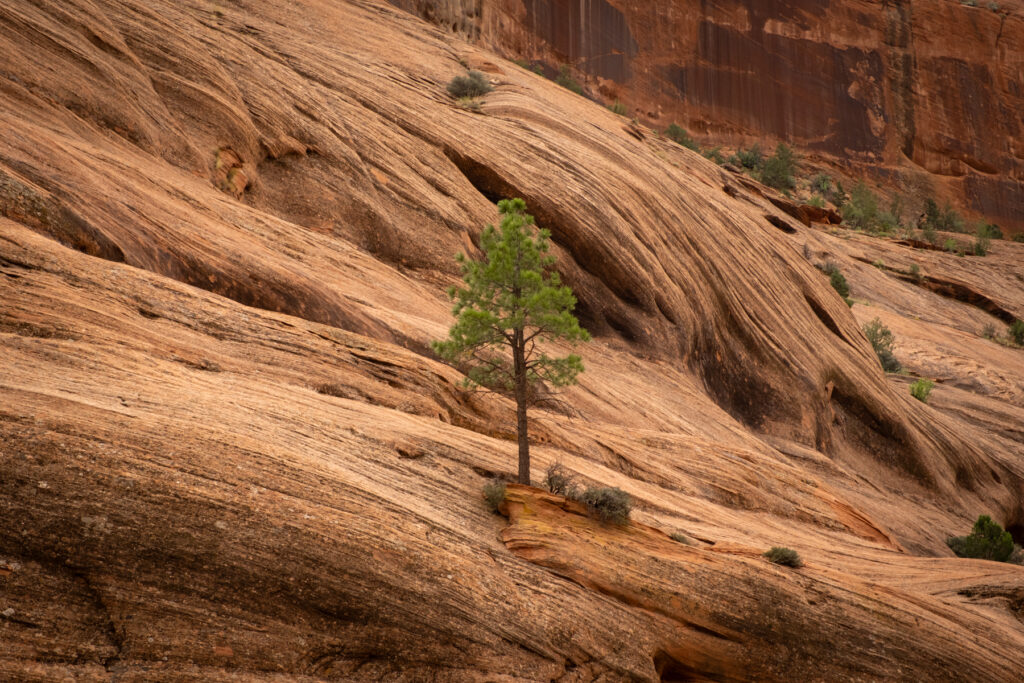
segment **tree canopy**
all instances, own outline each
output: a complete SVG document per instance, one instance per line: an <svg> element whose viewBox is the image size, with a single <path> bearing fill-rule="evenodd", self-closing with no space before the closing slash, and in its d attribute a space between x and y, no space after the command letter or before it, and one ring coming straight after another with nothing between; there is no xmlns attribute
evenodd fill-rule
<svg viewBox="0 0 1024 683"><path fill-rule="evenodd" d="M457 254L465 286L452 286L448 292L454 303L453 314L457 317L447 339L434 342L433 348L442 358L465 368L467 384L514 395L517 405L520 456L519 481L529 484L529 462L526 417L526 407L536 401L534 386L544 382L556 387L573 384L583 368L581 357L574 353L559 357L550 356L540 345L560 339L572 343L589 340L589 334L581 327L573 312L577 302L570 288L562 284L558 273L552 269L556 259L550 253L550 232L544 229L534 230L534 217L526 213L526 203L518 198L499 201L500 229L490 225L483 230L479 244L485 257L478 261Z"/></svg>

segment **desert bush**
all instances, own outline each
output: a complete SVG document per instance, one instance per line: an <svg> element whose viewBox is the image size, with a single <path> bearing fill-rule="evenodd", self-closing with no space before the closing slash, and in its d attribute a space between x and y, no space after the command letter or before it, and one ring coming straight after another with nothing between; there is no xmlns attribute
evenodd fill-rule
<svg viewBox="0 0 1024 683"><path fill-rule="evenodd" d="M845 277L837 268L830 273L830 284L845 300L849 295L849 286Z"/></svg>
<svg viewBox="0 0 1024 683"><path fill-rule="evenodd" d="M957 243L955 239L950 238L945 240L944 245L944 249L949 252L955 252L957 248Z"/></svg>
<svg viewBox="0 0 1024 683"><path fill-rule="evenodd" d="M979 231L984 231L990 239L1002 240L1004 236L1001 228L996 224L982 222L979 225Z"/></svg>
<svg viewBox="0 0 1024 683"><path fill-rule="evenodd" d="M850 290L847 280L838 267L834 262L829 261L819 268L829 276L830 283L834 290L843 298L847 305L852 307L853 302L849 297Z"/></svg>
<svg viewBox="0 0 1024 683"><path fill-rule="evenodd" d="M622 103L618 99L614 103L608 106L609 110L616 114L621 116L625 116L627 112L627 107Z"/></svg>
<svg viewBox="0 0 1024 683"><path fill-rule="evenodd" d="M884 371L889 372L898 372L903 368L893 354L894 337L891 331L877 317L863 326L864 333L874 350Z"/></svg>
<svg viewBox="0 0 1024 683"><path fill-rule="evenodd" d="M972 248L973 253L978 256L986 256L989 250L991 241L987 227L988 226L982 225L977 228L976 235Z"/></svg>
<svg viewBox="0 0 1024 683"><path fill-rule="evenodd" d="M927 243L935 245L938 241L938 234L933 226L929 224L925 224L922 228L922 239Z"/></svg>
<svg viewBox="0 0 1024 683"><path fill-rule="evenodd" d="M779 190L791 190L795 188L794 174L796 169L796 163L795 156L790 147L784 143L780 143L776 148L772 156L765 161L761 175L761 181L765 184Z"/></svg>
<svg viewBox="0 0 1024 683"><path fill-rule="evenodd" d="M1008 332L1009 339L1015 344L1019 346L1024 346L1024 321L1018 319L1009 325Z"/></svg>
<svg viewBox="0 0 1024 683"><path fill-rule="evenodd" d="M334 397L348 399L360 398L359 393L344 385L329 383L321 383L314 386L313 388L317 393Z"/></svg>
<svg viewBox="0 0 1024 683"><path fill-rule="evenodd" d="M879 214L879 219L881 227L884 231L888 231L903 227L903 199L899 194L893 197L887 210Z"/></svg>
<svg viewBox="0 0 1024 683"><path fill-rule="evenodd" d="M872 263L873 266L879 269L884 269L885 267L884 261L880 259L876 260Z"/></svg>
<svg viewBox="0 0 1024 683"><path fill-rule="evenodd" d="M1013 236L1012 241L1017 242L1019 243L1024 242L1024 233L1018 233Z"/></svg>
<svg viewBox="0 0 1024 683"><path fill-rule="evenodd" d="M490 510L498 514L500 505L504 501L506 493L506 482L497 478L493 478L485 484L483 490L484 498L487 503Z"/></svg>
<svg viewBox="0 0 1024 683"><path fill-rule="evenodd" d="M483 73L471 69L465 76L455 76L449 83L447 87L448 93L458 100L465 98L472 98L484 95L494 90Z"/></svg>
<svg viewBox="0 0 1024 683"><path fill-rule="evenodd" d="M811 189L824 197L829 196L832 190L832 180L830 176L824 173L818 173L811 179L809 184Z"/></svg>
<svg viewBox="0 0 1024 683"><path fill-rule="evenodd" d="M606 523L624 524L629 520L632 504L629 494L616 487L598 488L587 488L580 499L587 507L590 513Z"/></svg>
<svg viewBox="0 0 1024 683"><path fill-rule="evenodd" d="M910 392L912 396L923 403L927 403L929 394L934 386L934 382L926 379L919 379L910 385Z"/></svg>
<svg viewBox="0 0 1024 683"><path fill-rule="evenodd" d="M763 554L772 563L795 568L803 566L802 560L796 551L786 547L773 547Z"/></svg>
<svg viewBox="0 0 1024 683"><path fill-rule="evenodd" d="M879 226L877 198L864 182L860 180L851 192L849 200L842 207L841 212L843 221L854 228L866 230L876 230Z"/></svg>
<svg viewBox="0 0 1024 683"><path fill-rule="evenodd" d="M532 64L525 60L519 59L514 61L514 63L522 68L532 72L543 77L544 73L542 67L538 64Z"/></svg>
<svg viewBox="0 0 1024 683"><path fill-rule="evenodd" d="M841 182L837 181L835 185L835 188L831 193L830 197L833 204L841 210L844 205L849 201L849 196L846 192Z"/></svg>
<svg viewBox="0 0 1024 683"><path fill-rule="evenodd" d="M575 497L571 495L576 487L574 482L575 480L574 476L559 463L554 463L547 468L544 481L546 488L552 493L569 497Z"/></svg>
<svg viewBox="0 0 1024 683"><path fill-rule="evenodd" d="M457 100L458 106L464 109L475 112L481 111L481 102L479 99L472 97L462 97Z"/></svg>
<svg viewBox="0 0 1024 683"><path fill-rule="evenodd" d="M996 329L994 324L988 323L982 328L981 334L985 339L995 340L996 336Z"/></svg>
<svg viewBox="0 0 1024 683"><path fill-rule="evenodd" d="M678 144L694 151L700 151L697 144L685 129L673 122L668 127L665 132L667 137Z"/></svg>
<svg viewBox="0 0 1024 683"><path fill-rule="evenodd" d="M920 283L922 281L922 277L919 265L915 263L910 266L908 273L912 281L916 283Z"/></svg>
<svg viewBox="0 0 1024 683"><path fill-rule="evenodd" d="M577 94L583 95L583 86L571 74L569 65L563 64L560 68L559 73L555 80L557 84Z"/></svg>
<svg viewBox="0 0 1024 683"><path fill-rule="evenodd" d="M815 194L808 201L808 205L818 208L824 208L825 204L825 200L821 195Z"/></svg>
<svg viewBox="0 0 1024 683"><path fill-rule="evenodd" d="M688 537L684 534L680 532L673 532L670 536L673 540L682 544L691 546L694 545L693 541Z"/></svg>
<svg viewBox="0 0 1024 683"><path fill-rule="evenodd" d="M734 155L730 157L730 161L743 168L749 170L756 170L760 169L764 161L764 156L759 143L754 143L749 149L739 148Z"/></svg>
<svg viewBox="0 0 1024 683"><path fill-rule="evenodd" d="M920 225L922 229L930 228L934 230L953 232L964 232L964 219L952 207L948 201L941 209L934 199L929 198L925 200L924 213Z"/></svg>
<svg viewBox="0 0 1024 683"><path fill-rule="evenodd" d="M829 262L825 264L824 270L828 277L828 284L832 286L841 297L849 303L847 299L850 295L850 284L846 282L846 277L835 263Z"/></svg>
<svg viewBox="0 0 1024 683"><path fill-rule="evenodd" d="M721 152L721 147L716 147L702 151L701 155L719 165L725 164L725 159Z"/></svg>
<svg viewBox="0 0 1024 683"><path fill-rule="evenodd" d="M984 559L1005 562L1009 560L1014 551L1014 544L1011 534L1005 530L988 515L980 515L974 524L971 532L968 536L952 537L947 538L947 544L958 557Z"/></svg>

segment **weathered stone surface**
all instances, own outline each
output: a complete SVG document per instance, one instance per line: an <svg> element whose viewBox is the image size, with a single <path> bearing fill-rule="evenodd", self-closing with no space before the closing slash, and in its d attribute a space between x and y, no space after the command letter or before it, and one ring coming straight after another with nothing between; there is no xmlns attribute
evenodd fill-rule
<svg viewBox="0 0 1024 683"><path fill-rule="evenodd" d="M981 260L810 228L719 168L583 99L383 3L319 1L214 5L202 0L15 1L0 6L0 499L8 514L0 532L0 680L656 680L689 675L786 680L822 661L837 678L865 678L887 669L906 679L995 681L1024 668L1020 567L952 559L943 542L984 511L1024 533L1021 351L979 341L975 330L998 315L1024 317L1023 245L1000 242ZM523 507L509 522L486 511L479 493L485 478L513 472L513 409L506 399L463 393L457 372L434 361L426 346L451 324L443 288L455 280L454 252L470 251L498 196L521 195L553 237L564 279L578 292L582 321L595 333L580 386L562 396L573 411L536 413L534 478L557 460L590 484L620 486L636 498L635 526L607 530L535 493L512 490ZM858 324L878 314L892 323L907 367L943 378L927 407L909 397L904 379L883 376ZM486 70L496 87L476 114L460 108L443 90L462 63ZM858 302L851 311L813 266L826 257L842 262ZM759 557L771 545L791 545L809 561L803 575L774 568ZM935 291L898 277L915 260ZM662 533L679 530L700 543L692 549L670 544ZM226 189L226 167L245 177Z"/></svg>
<svg viewBox="0 0 1024 683"><path fill-rule="evenodd" d="M785 141L796 145L811 163L828 163L844 175L865 176L886 184L890 192L917 193L924 187L931 194L952 200L969 214L1024 232L1024 130L1020 113L1024 108L1024 4L1020 0L972 5L944 0L818 2L810 0L731 0L709 3L692 0L597 0L577 3L542 0L481 0L476 9L477 20L463 34L508 55L547 64L550 70L565 62L589 77L590 91L610 102L617 99L651 125L662 128L675 121L695 132L706 144L746 145L754 141ZM461 3L430 2L431 12L409 6L447 26L447 16L461 15Z"/></svg>

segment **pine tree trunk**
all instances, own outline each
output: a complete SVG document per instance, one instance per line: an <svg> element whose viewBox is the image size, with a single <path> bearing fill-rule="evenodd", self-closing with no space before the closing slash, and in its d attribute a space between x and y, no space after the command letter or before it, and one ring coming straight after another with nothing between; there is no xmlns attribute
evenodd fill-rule
<svg viewBox="0 0 1024 683"><path fill-rule="evenodd" d="M528 392L525 353L525 347L522 330L516 330L514 334L513 353L514 358L515 390L515 395L517 411L518 457L518 483L527 485L531 485L527 413Z"/></svg>

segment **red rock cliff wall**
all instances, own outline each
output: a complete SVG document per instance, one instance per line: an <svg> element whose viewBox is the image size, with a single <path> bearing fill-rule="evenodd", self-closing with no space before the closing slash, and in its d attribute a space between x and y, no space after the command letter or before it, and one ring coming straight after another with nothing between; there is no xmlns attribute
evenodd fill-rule
<svg viewBox="0 0 1024 683"><path fill-rule="evenodd" d="M789 141L813 161L830 162L853 175L868 174L892 192L952 199L974 218L984 217L1014 231L1024 230L1024 137L1021 120L1024 102L1024 4L1018 0L970 7L953 0L919 0L900 2L789 0L391 0L396 4L465 34L510 57L538 60L552 68L568 62L586 79L589 92L624 102L633 114L660 128L676 121L694 131L705 144L745 145L756 140Z"/></svg>

